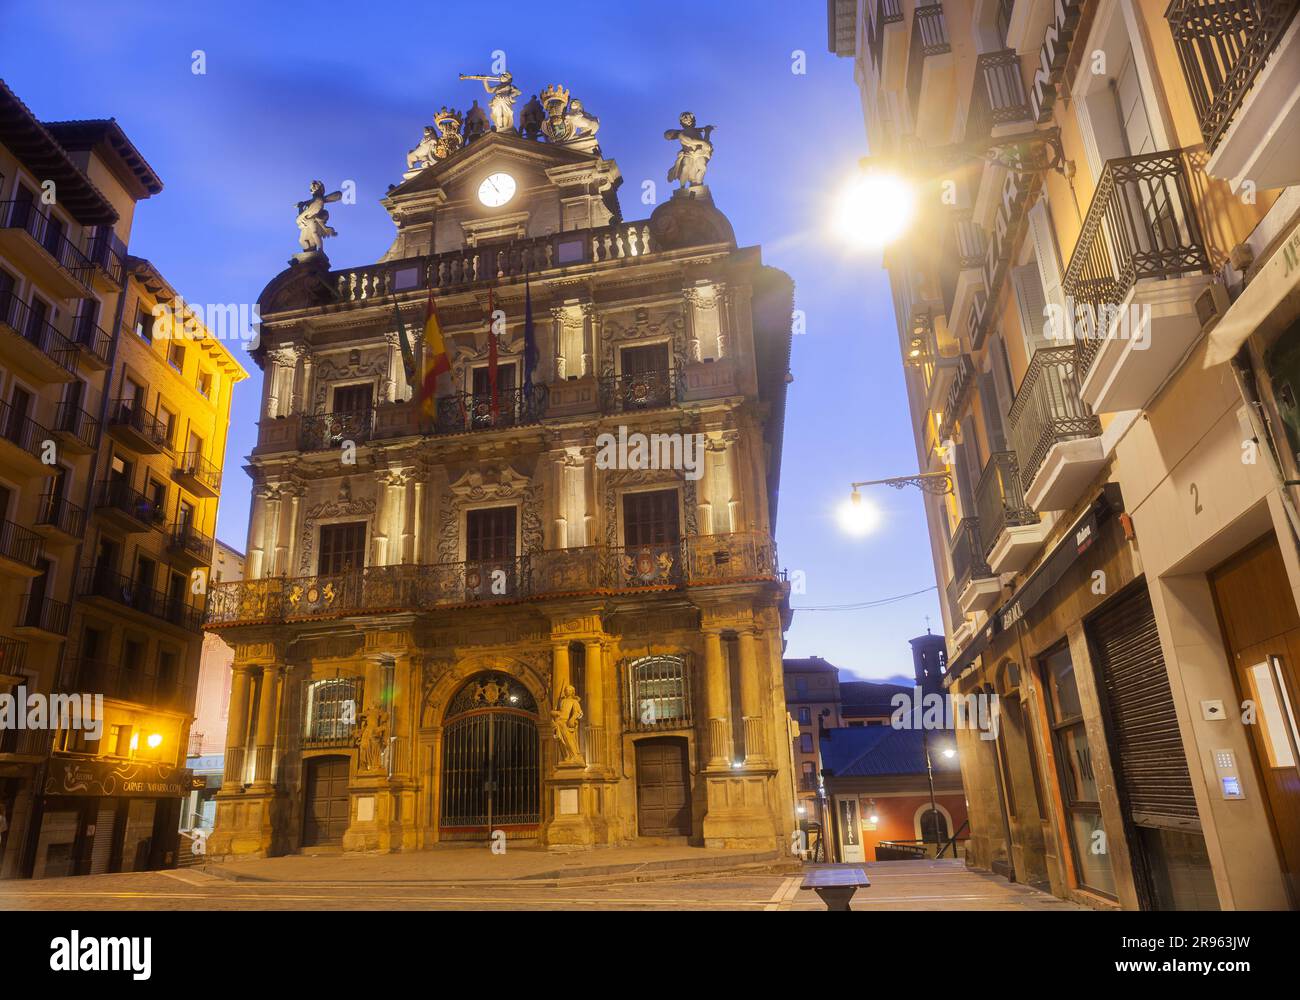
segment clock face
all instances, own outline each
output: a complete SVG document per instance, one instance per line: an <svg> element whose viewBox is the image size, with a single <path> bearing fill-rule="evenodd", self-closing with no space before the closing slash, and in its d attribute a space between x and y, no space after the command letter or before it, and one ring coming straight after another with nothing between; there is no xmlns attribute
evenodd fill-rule
<svg viewBox="0 0 1300 1000"><path fill-rule="evenodd" d="M516 189L516 182L512 176L503 172L497 172L490 175L482 182L478 190L478 197L485 206L492 207L497 207L506 203L514 196Z"/></svg>

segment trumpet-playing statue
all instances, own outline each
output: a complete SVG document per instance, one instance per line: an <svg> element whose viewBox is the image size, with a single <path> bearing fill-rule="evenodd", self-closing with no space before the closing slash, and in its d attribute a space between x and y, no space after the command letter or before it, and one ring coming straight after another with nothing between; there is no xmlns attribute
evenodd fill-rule
<svg viewBox="0 0 1300 1000"><path fill-rule="evenodd" d="M513 106L522 93L512 82L512 75L507 70L497 75L474 75L460 74L460 80L478 80L482 82L485 90L489 96L489 113L492 120L494 130L500 132L513 130L514 115Z"/></svg>
<svg viewBox="0 0 1300 1000"><path fill-rule="evenodd" d="M327 203L336 202L342 199L342 191L326 194L322 181L315 180L311 182L309 199L296 203L297 213L296 223L300 231L299 241L304 252L321 252L324 238L337 236L337 232L328 225L329 214L325 207Z"/></svg>
<svg viewBox="0 0 1300 1000"><path fill-rule="evenodd" d="M681 146L674 163L667 176L670 181L679 179L681 187L702 186L709 161L713 153L713 145L710 139L711 133L716 127L712 125L697 129L695 116L689 110L679 116L680 129L665 130L664 136L666 140L678 140Z"/></svg>

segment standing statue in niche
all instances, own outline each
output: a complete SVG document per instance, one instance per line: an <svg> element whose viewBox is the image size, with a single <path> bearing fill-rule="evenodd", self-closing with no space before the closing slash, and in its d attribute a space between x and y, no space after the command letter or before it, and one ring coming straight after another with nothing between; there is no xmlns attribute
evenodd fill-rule
<svg viewBox="0 0 1300 1000"><path fill-rule="evenodd" d="M388 714L385 710L373 706L362 716L358 740L359 754L358 771L362 773L385 770L386 755L388 740Z"/></svg>
<svg viewBox="0 0 1300 1000"><path fill-rule="evenodd" d="M299 241L304 253L321 253L324 238L337 236L337 232L328 225L329 213L325 208L325 204L339 201L342 197L341 190L326 195L323 182L316 180L311 182L309 199L298 202L296 223L300 231Z"/></svg>
<svg viewBox="0 0 1300 1000"><path fill-rule="evenodd" d="M683 188L694 186L703 186L705 174L714 149L710 136L716 126L711 125L697 129L695 115L688 111L681 114L678 120L681 128L666 130L664 136L667 141L679 141L681 147L674 163L667 176L669 181L678 180Z"/></svg>
<svg viewBox="0 0 1300 1000"><path fill-rule="evenodd" d="M489 96L489 112L494 130L499 132L512 131L514 123L514 103L522 93L512 82L512 75L507 70L498 75L474 75L460 74L460 80L480 80Z"/></svg>
<svg viewBox="0 0 1300 1000"><path fill-rule="evenodd" d="M583 716L580 701L572 685L566 685L562 690L557 709L551 712L554 735L560 747L562 764L584 763L578 741L578 725Z"/></svg>

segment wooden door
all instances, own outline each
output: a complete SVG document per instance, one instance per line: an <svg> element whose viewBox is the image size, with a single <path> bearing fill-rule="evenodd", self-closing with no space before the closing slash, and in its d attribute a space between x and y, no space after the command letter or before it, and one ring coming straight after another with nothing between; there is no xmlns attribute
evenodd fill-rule
<svg viewBox="0 0 1300 1000"><path fill-rule="evenodd" d="M340 844L349 822L349 802L348 791L349 759L338 755L308 759L306 768L305 803L304 847L336 845Z"/></svg>
<svg viewBox="0 0 1300 1000"><path fill-rule="evenodd" d="M1240 700L1254 705L1255 724L1246 726L1252 745L1255 767L1267 799L1282 865L1288 877L1294 899L1300 899L1300 669L1300 620L1276 538L1271 534L1213 571L1211 580Z"/></svg>
<svg viewBox="0 0 1300 1000"><path fill-rule="evenodd" d="M669 736L639 741L635 744L636 754L638 833L643 836L686 836L691 832L690 793L686 740Z"/></svg>

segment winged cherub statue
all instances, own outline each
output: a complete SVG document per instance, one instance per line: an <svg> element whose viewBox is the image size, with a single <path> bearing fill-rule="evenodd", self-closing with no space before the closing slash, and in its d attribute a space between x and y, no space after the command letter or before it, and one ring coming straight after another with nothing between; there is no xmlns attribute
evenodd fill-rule
<svg viewBox="0 0 1300 1000"><path fill-rule="evenodd" d="M324 238L337 236L337 232L328 225L329 214L325 207L327 203L336 202L342 199L342 191L326 194L322 181L315 180L311 183L309 199L296 203L297 213L296 223L300 231L299 242L304 252L321 252Z"/></svg>

